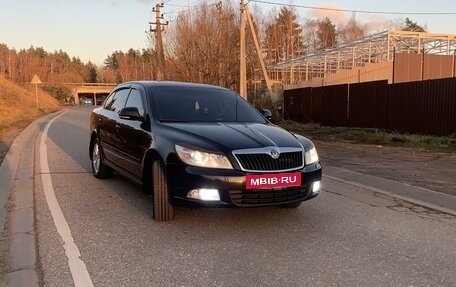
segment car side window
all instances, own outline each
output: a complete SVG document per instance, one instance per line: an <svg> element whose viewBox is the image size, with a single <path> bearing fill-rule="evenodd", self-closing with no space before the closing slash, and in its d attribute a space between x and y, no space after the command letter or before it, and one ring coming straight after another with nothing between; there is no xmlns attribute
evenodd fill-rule
<svg viewBox="0 0 456 287"><path fill-rule="evenodd" d="M117 91L110 107L110 110L115 112L119 112L124 107L128 97L129 89L130 88L125 88L127 89L122 89Z"/></svg>
<svg viewBox="0 0 456 287"><path fill-rule="evenodd" d="M111 108L112 103L115 96L115 92L112 92L108 97L105 102L103 107L106 109L110 110Z"/></svg>
<svg viewBox="0 0 456 287"><path fill-rule="evenodd" d="M128 97L127 104L126 102L126 107L134 107L138 108L139 113L142 117L143 116L145 111L141 96L141 93L137 90L133 88L132 88Z"/></svg>

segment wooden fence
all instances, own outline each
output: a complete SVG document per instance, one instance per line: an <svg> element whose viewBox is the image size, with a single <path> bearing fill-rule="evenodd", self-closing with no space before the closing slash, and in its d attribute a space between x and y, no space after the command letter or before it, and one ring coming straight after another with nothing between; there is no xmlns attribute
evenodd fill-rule
<svg viewBox="0 0 456 287"><path fill-rule="evenodd" d="M341 126L385 129L403 133L426 134L442 136L456 134L456 78L447 78L443 79L431 80L394 84L390 84L386 81L380 81L311 88L303 88L284 91L284 118L300 122L315 122L329 126Z"/></svg>

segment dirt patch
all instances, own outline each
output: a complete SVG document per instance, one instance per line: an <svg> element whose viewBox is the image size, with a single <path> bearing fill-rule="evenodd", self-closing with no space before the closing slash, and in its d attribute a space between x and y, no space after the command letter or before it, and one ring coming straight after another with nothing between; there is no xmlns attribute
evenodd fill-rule
<svg viewBox="0 0 456 287"><path fill-rule="evenodd" d="M0 141L0 165L6 155L6 153L7 153L9 149L9 145L8 145L2 141Z"/></svg>
<svg viewBox="0 0 456 287"><path fill-rule="evenodd" d="M318 152L323 166L333 166L347 169L353 171L384 178L456 196L456 153L448 153L436 152L418 149L346 143L347 142L331 142L318 140L314 140Z"/></svg>
<svg viewBox="0 0 456 287"><path fill-rule="evenodd" d="M22 132L23 128L15 128L7 131L2 134L0 134L0 165L3 161L3 160L12 144L13 143L15 138Z"/></svg>

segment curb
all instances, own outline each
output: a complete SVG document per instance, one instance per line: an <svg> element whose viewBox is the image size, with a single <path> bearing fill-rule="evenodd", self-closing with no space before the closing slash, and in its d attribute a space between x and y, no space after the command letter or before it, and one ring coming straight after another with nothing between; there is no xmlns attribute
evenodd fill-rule
<svg viewBox="0 0 456 287"><path fill-rule="evenodd" d="M36 120L24 129L15 139L4 159L0 168L0 225L4 230L6 226L8 230L9 250L8 273L6 273L4 278L10 287L20 286L39 287L39 279L37 267L37 256L35 222L34 189L35 161L35 142L44 124L53 116L61 111L44 116ZM11 208L8 214L8 207L12 207Z"/></svg>
<svg viewBox="0 0 456 287"><path fill-rule="evenodd" d="M413 186L395 181L351 171L344 169L331 166L325 167L325 168L323 177L375 192L380 193L421 206L456 216L456 197L450 195L419 187Z"/></svg>
<svg viewBox="0 0 456 287"><path fill-rule="evenodd" d="M6 186L7 190L2 190L3 197L6 194L10 195L10 205L12 208L9 214L1 219L3 226L8 225L9 250L9 271L5 277L9 286L38 286L38 279L36 267L36 240L34 222L34 167L35 153L34 151L35 139L40 129L40 119L31 124L18 135L11 146L3 161L1 168L6 170L8 176L1 179L2 185Z"/></svg>

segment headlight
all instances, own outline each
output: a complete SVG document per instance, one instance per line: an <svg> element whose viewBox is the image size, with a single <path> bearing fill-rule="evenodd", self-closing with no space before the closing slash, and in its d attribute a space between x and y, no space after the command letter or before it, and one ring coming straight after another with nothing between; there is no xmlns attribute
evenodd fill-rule
<svg viewBox="0 0 456 287"><path fill-rule="evenodd" d="M308 165L318 162L319 160L318 154L315 147L314 147L309 150L305 152L305 164Z"/></svg>
<svg viewBox="0 0 456 287"><path fill-rule="evenodd" d="M228 169L232 169L232 166L227 157L221 154L210 153L196 150L185 147L179 145L175 145L176 152L181 160L185 163L189 165L202 167L213 168Z"/></svg>

